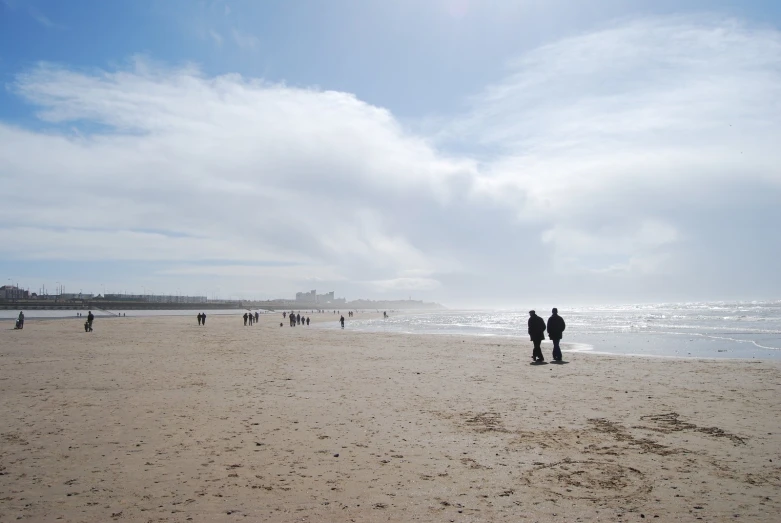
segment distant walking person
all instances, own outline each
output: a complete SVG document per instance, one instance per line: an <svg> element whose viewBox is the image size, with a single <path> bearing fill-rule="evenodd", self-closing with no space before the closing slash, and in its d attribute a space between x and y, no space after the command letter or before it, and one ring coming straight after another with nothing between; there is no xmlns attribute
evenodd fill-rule
<svg viewBox="0 0 781 523"><path fill-rule="evenodd" d="M545 322L541 317L537 316L535 310L529 311L530 317L528 321L528 331L530 338L534 345L532 359L536 362L543 362L544 360L541 349L541 343L545 338L545 334L546 326Z"/></svg>
<svg viewBox="0 0 781 523"><path fill-rule="evenodd" d="M243 316L244 326L247 326L248 318L248 314L245 312Z"/></svg>
<svg viewBox="0 0 781 523"><path fill-rule="evenodd" d="M300 314L296 314L296 322L299 326L301 323L301 318Z"/></svg>
<svg viewBox="0 0 781 523"><path fill-rule="evenodd" d="M197 322L199 326L202 324L202 318L200 313L198 313L197 316Z"/></svg>
<svg viewBox="0 0 781 523"><path fill-rule="evenodd" d="M310 323L310 319L308 316L306 319L306 324L308 327Z"/></svg>
<svg viewBox="0 0 781 523"><path fill-rule="evenodd" d="M547 322L547 330L549 337L553 343L553 361L562 361L562 355L559 344L566 326L563 318L559 316L557 308L552 308L552 314Z"/></svg>
<svg viewBox="0 0 781 523"><path fill-rule="evenodd" d="M23 311L20 311L18 318L15 325L15 329L23 329L24 325L24 319L25 319Z"/></svg>
<svg viewBox="0 0 781 523"><path fill-rule="evenodd" d="M87 328L88 332L92 332L94 330L93 329L92 325L94 320L94 316L92 312L88 310L87 323Z"/></svg>
<svg viewBox="0 0 781 523"><path fill-rule="evenodd" d="M341 328L344 329L345 319L343 315L340 318Z"/></svg>
<svg viewBox="0 0 781 523"><path fill-rule="evenodd" d="M259 313L257 310L255 313L255 322L257 323L259 320Z"/></svg>
<svg viewBox="0 0 781 523"><path fill-rule="evenodd" d="M206 314L202 312L201 315L201 319L202 325L206 326L205 325L206 319Z"/></svg>

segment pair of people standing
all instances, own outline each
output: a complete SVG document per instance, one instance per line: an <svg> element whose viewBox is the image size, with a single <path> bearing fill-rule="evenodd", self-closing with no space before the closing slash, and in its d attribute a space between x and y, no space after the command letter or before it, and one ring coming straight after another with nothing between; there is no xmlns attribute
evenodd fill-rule
<svg viewBox="0 0 781 523"><path fill-rule="evenodd" d="M206 318L206 314L204 313L200 313L197 315L198 325L205 325Z"/></svg>
<svg viewBox="0 0 781 523"><path fill-rule="evenodd" d="M557 308L553 308L551 317L548 319L547 326L544 319L536 315L534 310L529 311L530 317L528 321L528 332L532 341L534 346L532 358L535 362L541 362L545 361L541 350L541 343L545 338L545 331L547 330L549 337L553 343L553 361L562 361L562 355L559 344L566 326L564 320L558 314Z"/></svg>

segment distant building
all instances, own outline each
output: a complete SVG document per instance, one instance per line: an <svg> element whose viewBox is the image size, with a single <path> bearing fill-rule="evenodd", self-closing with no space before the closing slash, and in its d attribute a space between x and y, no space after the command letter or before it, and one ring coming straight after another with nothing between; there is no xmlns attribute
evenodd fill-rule
<svg viewBox="0 0 781 523"><path fill-rule="evenodd" d="M309 303L313 304L317 302L317 297L316 290L312 290L308 292L300 292L296 293L296 302Z"/></svg>
<svg viewBox="0 0 781 523"><path fill-rule="evenodd" d="M323 294L317 294L315 289L308 292L297 292L295 300L297 303L316 304L343 303L346 301L344 298L336 299L334 290Z"/></svg>
<svg viewBox="0 0 781 523"><path fill-rule="evenodd" d="M331 303L334 302L335 298L335 293L334 291L330 291L330 292L319 295L317 295L316 299L316 303L323 304Z"/></svg>
<svg viewBox="0 0 781 523"><path fill-rule="evenodd" d="M160 303L207 303L207 296L189 296L167 295L143 295L121 294L107 294L103 297L108 301L120 301L137 302Z"/></svg>
<svg viewBox="0 0 781 523"><path fill-rule="evenodd" d="M76 293L62 293L54 297L61 300L84 300L93 298L94 294Z"/></svg>
<svg viewBox="0 0 781 523"><path fill-rule="evenodd" d="M0 299L12 300L21 299L27 299L30 297L29 292L23 289L19 289L18 287L10 285L0 287Z"/></svg>

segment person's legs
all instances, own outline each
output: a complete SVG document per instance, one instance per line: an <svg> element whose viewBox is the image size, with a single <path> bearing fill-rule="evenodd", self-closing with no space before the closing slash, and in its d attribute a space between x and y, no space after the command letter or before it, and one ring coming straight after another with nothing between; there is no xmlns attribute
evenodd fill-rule
<svg viewBox="0 0 781 523"><path fill-rule="evenodd" d="M533 342L534 346L533 353L533 359L536 361L544 361L544 358L541 349L541 340L534 340Z"/></svg>
<svg viewBox="0 0 781 523"><path fill-rule="evenodd" d="M552 340L553 344L553 359L557 361L561 361L562 357L562 354L560 348L560 340L556 339Z"/></svg>

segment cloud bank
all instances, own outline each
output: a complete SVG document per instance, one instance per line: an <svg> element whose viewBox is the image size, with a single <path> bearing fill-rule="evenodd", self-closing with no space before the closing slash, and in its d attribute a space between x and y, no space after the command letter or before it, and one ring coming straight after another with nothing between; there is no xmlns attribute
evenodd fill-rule
<svg viewBox="0 0 781 523"><path fill-rule="evenodd" d="M0 236L7 260L100 260L160 262L159 274L184 281L218 277L237 292L289 295L298 288L337 286L352 297L379 295L431 298L457 304L520 303L522 297L593 300L733 296L737 293L779 295L781 283L770 257L781 254L781 241L768 224L781 223L777 202L781 200L781 34L726 19L655 18L628 22L533 49L509 65L504 80L471 97L469 112L446 119L437 132L422 134L405 127L387 110L367 104L348 93L290 86L232 75L208 77L192 66L171 69L138 59L126 70L84 72L46 63L19 74L10 89L34 106L41 124L29 129L0 123L0 179L8 197L0 209Z"/></svg>

